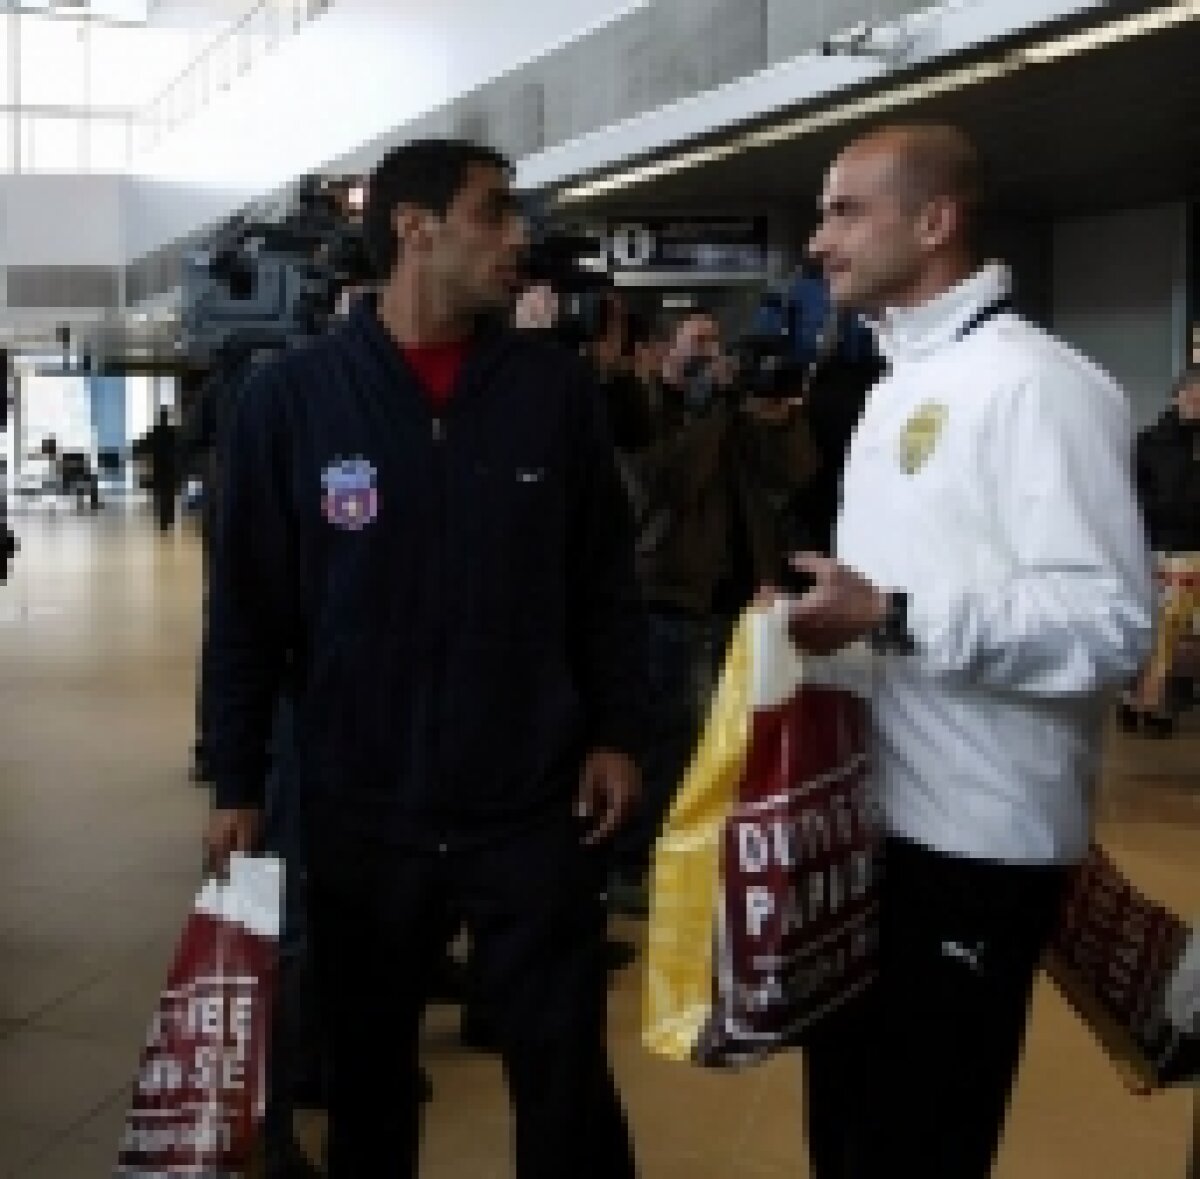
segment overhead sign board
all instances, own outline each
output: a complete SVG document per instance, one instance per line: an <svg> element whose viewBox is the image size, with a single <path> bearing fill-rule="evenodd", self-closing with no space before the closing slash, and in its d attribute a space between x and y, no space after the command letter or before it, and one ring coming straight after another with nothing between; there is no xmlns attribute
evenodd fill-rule
<svg viewBox="0 0 1200 1179"><path fill-rule="evenodd" d="M607 226L608 266L616 284L626 286L655 286L704 283L735 283L761 281L768 275L767 217L712 216L688 218L649 217L614 221Z"/></svg>

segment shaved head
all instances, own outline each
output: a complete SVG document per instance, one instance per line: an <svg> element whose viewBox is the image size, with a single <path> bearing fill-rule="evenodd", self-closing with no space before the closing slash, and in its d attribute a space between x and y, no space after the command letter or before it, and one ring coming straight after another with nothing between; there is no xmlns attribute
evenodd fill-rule
<svg viewBox="0 0 1200 1179"><path fill-rule="evenodd" d="M958 203L969 218L973 218L982 198L982 168L979 154L973 142L961 129L950 125L932 124L903 124L884 127L853 142L842 154L842 159L861 154L881 154L890 161L892 182L896 191L913 209L940 197Z"/></svg>
<svg viewBox="0 0 1200 1179"><path fill-rule="evenodd" d="M810 252L824 267L835 303L870 311L917 302L965 277L975 266L974 232L983 189L980 157L970 138L956 127L934 124L901 124L882 127L855 140L842 151L828 171L821 199L822 222L809 245Z"/></svg>

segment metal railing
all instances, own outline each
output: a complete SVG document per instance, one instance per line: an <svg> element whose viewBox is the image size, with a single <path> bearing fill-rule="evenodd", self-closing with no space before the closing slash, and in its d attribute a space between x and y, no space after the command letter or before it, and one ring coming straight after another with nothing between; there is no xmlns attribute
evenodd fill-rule
<svg viewBox="0 0 1200 1179"><path fill-rule="evenodd" d="M274 53L281 43L329 8L333 0L259 0L217 37L139 113L135 121L134 150L140 153L152 149L165 137L193 118L262 60Z"/></svg>
<svg viewBox="0 0 1200 1179"><path fill-rule="evenodd" d="M7 83L0 92L0 172L100 172L127 171L136 152L148 150L199 112L282 43L329 7L333 0L258 0L218 35L142 109L122 110L60 105L34 105L21 101L20 25L11 25L0 73ZM0 0L0 20L20 21L23 14L42 16L62 13L12 5ZM80 21L86 17L86 10L71 10Z"/></svg>

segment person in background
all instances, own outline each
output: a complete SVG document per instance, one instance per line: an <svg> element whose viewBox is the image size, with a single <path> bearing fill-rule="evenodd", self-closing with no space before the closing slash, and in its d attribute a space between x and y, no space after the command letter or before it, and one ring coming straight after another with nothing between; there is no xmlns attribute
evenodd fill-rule
<svg viewBox="0 0 1200 1179"><path fill-rule="evenodd" d="M172 422L170 410L165 406L160 406L156 420L145 439L145 450L150 462L149 484L159 530L165 533L171 531L174 525L179 488L179 431Z"/></svg>
<svg viewBox="0 0 1200 1179"><path fill-rule="evenodd" d="M819 1025L805 1053L808 1144L817 1179L921 1175L981 1179L990 1174L1021 1052L1035 975L1055 926L1070 871L1088 852L1107 699L1144 658L1152 631L1148 555L1131 480L1132 438L1126 396L1103 371L1014 312L1007 268L979 260L973 231L982 194L979 158L968 137L953 127L915 125L884 127L847 146L827 173L810 252L823 266L836 305L869 313L890 369L872 391L848 455L833 558L803 553L792 560L815 584L790 606L793 638L801 649L821 655L866 640L880 652L871 707L873 772L885 830L879 902L878 976L874 987Z"/></svg>
<svg viewBox="0 0 1200 1179"><path fill-rule="evenodd" d="M418 1043L423 1008L444 949L448 913L466 920L475 966L487 995L514 1111L517 1179L633 1179L633 1150L606 1056L603 881L607 842L636 804L644 654L628 515L590 369L555 342L504 326L526 239L507 159L467 141L425 139L389 151L371 177L364 231L383 286L332 333L259 368L234 406L213 562L204 666L215 802L206 840L213 869L259 840L266 747L286 668L294 690L294 771L302 789L311 945L328 1068L328 1172L332 1179L417 1175L421 1096Z"/></svg>
<svg viewBox="0 0 1200 1179"><path fill-rule="evenodd" d="M100 505L98 477L91 467L87 455L80 451L61 451L56 437L52 435L44 440L40 449L41 456L49 463L52 474L52 487L64 497L74 496L78 510L82 510L85 503L93 511L99 510Z"/></svg>
<svg viewBox="0 0 1200 1179"><path fill-rule="evenodd" d="M1139 434L1135 449L1135 469L1138 494L1152 549L1158 554L1200 554L1200 366L1186 369L1174 386L1169 404L1156 422ZM1161 616L1155 652L1132 691L1123 699L1119 717L1126 731L1143 730L1152 736L1168 736L1174 729L1175 719L1168 706L1167 692L1174 645L1183 618L1171 612Z"/></svg>
<svg viewBox="0 0 1200 1179"><path fill-rule="evenodd" d="M621 466L637 523L637 569L649 616L649 706L644 759L645 804L617 844L617 868L610 892L614 910L635 915L645 911L647 877L653 845L697 743L733 623L763 582L775 576L785 553L782 506L812 478L818 462L806 421L787 399L768 400L747 395L737 387L733 362L724 354L720 325L712 315L694 312L679 319L672 332L659 379L650 390L650 423L645 442L620 453Z"/></svg>
<svg viewBox="0 0 1200 1179"><path fill-rule="evenodd" d="M1139 434L1135 450L1135 467L1138 492L1152 548L1164 552L1200 552L1200 365L1186 369L1173 388L1170 403L1155 423Z"/></svg>

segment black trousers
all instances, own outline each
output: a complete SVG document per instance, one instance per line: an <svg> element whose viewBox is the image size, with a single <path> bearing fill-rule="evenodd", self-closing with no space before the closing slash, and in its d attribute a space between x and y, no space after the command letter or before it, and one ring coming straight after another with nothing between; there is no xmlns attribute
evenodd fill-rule
<svg viewBox="0 0 1200 1179"><path fill-rule="evenodd" d="M601 897L606 853L582 847L579 826L566 816L514 834L423 851L383 848L329 858L314 841L309 870L310 927L322 1022L327 1036L329 1112L328 1162L330 1179L409 1179L417 1174L420 1127L419 1030L432 970L443 954L447 911L463 915L471 935L473 965L494 1021L515 1118L517 1179L632 1179L635 1172L628 1132L608 1064L606 1038L605 914ZM461 1110L463 1134L470 1135L471 1110Z"/></svg>
<svg viewBox="0 0 1200 1179"><path fill-rule="evenodd" d="M1055 866L1017 866L945 856L902 839L886 841L881 894L879 976L872 990L815 1028L805 1055L807 1140L815 1179L872 1179L916 1174L926 1179L985 1179L991 1172L1021 1054L1033 985L1041 957L1057 921L1069 870Z"/></svg>
<svg viewBox="0 0 1200 1179"><path fill-rule="evenodd" d="M166 486L155 485L152 489L152 495L157 523L160 531L166 532L171 530L174 526L176 514L176 490L174 485Z"/></svg>

